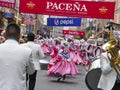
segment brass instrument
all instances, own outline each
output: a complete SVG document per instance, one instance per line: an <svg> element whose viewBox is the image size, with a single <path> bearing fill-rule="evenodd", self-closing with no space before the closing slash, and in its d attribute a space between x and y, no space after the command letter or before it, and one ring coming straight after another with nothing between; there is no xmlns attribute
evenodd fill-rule
<svg viewBox="0 0 120 90"><path fill-rule="evenodd" d="M115 40L111 40L106 43L103 45L103 49L108 52L108 59L109 59L111 63L119 78L120 80L120 59L119 48L117 47L119 42L119 40L113 39Z"/></svg>

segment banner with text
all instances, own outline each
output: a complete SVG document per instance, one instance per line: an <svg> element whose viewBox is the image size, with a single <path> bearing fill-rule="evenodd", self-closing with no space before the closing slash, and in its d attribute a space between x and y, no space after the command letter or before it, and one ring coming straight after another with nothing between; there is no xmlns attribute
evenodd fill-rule
<svg viewBox="0 0 120 90"><path fill-rule="evenodd" d="M3 7L11 8L15 8L15 6L16 0L0 0L0 6Z"/></svg>
<svg viewBox="0 0 120 90"><path fill-rule="evenodd" d="M4 17L9 18L14 18L14 13L10 13L6 12L4 13Z"/></svg>
<svg viewBox="0 0 120 90"><path fill-rule="evenodd" d="M20 12L23 13L40 14L48 15L63 16L73 17L88 18L97 18L108 19L112 19L114 18L115 2L99 2L81 1L65 0L20 0Z"/></svg>
<svg viewBox="0 0 120 90"><path fill-rule="evenodd" d="M62 34L67 35L80 36L85 36L85 32L84 31L80 31L70 30L62 30Z"/></svg>
<svg viewBox="0 0 120 90"><path fill-rule="evenodd" d="M81 18L47 18L47 26L80 26L81 24Z"/></svg>

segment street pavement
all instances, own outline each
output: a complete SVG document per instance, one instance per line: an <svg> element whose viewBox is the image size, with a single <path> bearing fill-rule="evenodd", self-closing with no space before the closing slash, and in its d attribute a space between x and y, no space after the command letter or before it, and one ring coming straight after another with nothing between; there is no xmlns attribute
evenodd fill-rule
<svg viewBox="0 0 120 90"><path fill-rule="evenodd" d="M80 73L79 75L71 76L67 76L65 80L63 82L62 80L59 82L57 82L57 78L55 77L51 77L47 75L47 70L40 70L39 72L38 70L36 83L35 90L88 90L88 89L85 83L85 66L79 65L77 66ZM49 58L50 57L48 57L44 59L46 59L48 62Z"/></svg>

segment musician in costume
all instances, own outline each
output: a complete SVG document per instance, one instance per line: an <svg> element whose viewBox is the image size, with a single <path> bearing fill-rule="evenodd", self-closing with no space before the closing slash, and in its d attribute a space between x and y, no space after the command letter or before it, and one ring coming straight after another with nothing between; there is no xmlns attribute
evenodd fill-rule
<svg viewBox="0 0 120 90"><path fill-rule="evenodd" d="M98 38L97 42L97 46L95 48L93 53L94 55L94 57L96 57L100 55L101 55L101 54L103 51L102 47L103 43L103 39L99 38Z"/></svg>
<svg viewBox="0 0 120 90"><path fill-rule="evenodd" d="M95 57L100 56L103 51L101 47L99 46L98 46L94 48L93 55Z"/></svg>
<svg viewBox="0 0 120 90"><path fill-rule="evenodd" d="M87 55L86 58L88 60L92 61L92 58L94 58L94 52L93 52L94 50L93 46L90 44L89 44L86 50Z"/></svg>
<svg viewBox="0 0 120 90"><path fill-rule="evenodd" d="M118 60L114 58L114 54L112 57L112 53L111 56L109 53L108 55L108 50L107 51L103 53L102 53L100 57L100 61L102 73L98 84L98 88L101 88L103 90L120 90L120 81L118 77L118 74L115 70L112 62L110 61L115 60ZM120 55L119 48L117 46L117 45L114 47L117 47L117 49L114 49L113 50L114 52L111 52L114 53L116 51L114 50L117 50L118 54L118 56ZM115 46L113 45L110 44L114 44L116 43L107 43L106 45L109 45L109 46L106 46L107 48L107 50L108 48L111 49L108 47L111 46ZM116 57L119 59L120 61L119 57ZM105 49L105 44L104 46L103 49L104 47ZM111 60L110 59L111 57Z"/></svg>

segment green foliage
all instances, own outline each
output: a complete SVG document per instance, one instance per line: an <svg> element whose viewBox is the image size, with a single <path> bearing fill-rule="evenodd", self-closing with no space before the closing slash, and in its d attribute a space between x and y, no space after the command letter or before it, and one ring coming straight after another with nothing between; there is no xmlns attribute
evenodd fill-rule
<svg viewBox="0 0 120 90"><path fill-rule="evenodd" d="M88 30L86 34L87 38L88 38L92 35L92 31L90 30Z"/></svg>

